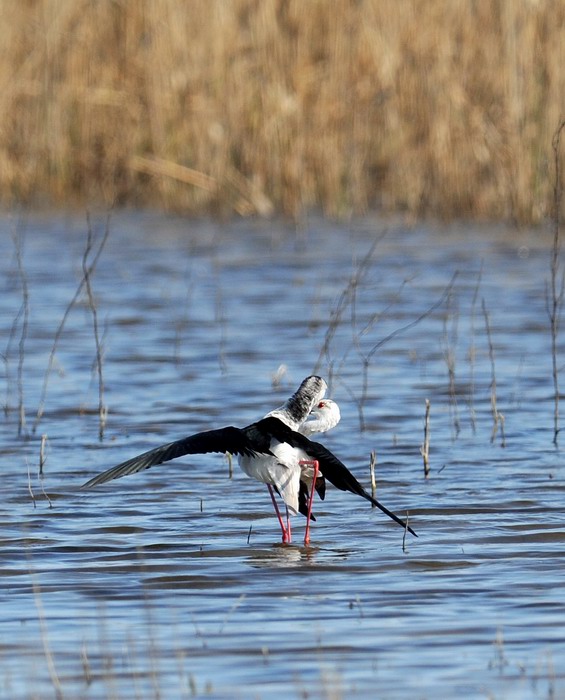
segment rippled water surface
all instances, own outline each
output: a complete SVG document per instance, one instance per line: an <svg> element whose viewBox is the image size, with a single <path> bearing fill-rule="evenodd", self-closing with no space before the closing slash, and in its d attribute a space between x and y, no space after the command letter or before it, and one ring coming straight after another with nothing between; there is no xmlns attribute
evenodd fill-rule
<svg viewBox="0 0 565 700"><path fill-rule="evenodd" d="M564 469L560 450L553 445L551 360L545 294L549 271L549 233L460 226L404 228L367 220L348 226L314 220L298 232L277 224L242 222L221 225L139 214L120 214L110 222L110 234L91 280L103 350L104 403L109 413L103 441L98 441L98 383L92 313L85 290L69 308L82 278L87 226L81 218L33 217L22 223L0 220L3 392L0 568L0 698L174 698L558 698L565 697L565 586ZM229 424L245 425L280 405L313 370L327 377L343 421L322 440L369 487L369 453L376 451L377 497L411 523L420 537L403 539L403 530L359 498L330 488L324 503L316 503L311 547L302 547L303 520L295 519L295 543L283 547L266 490L218 455L184 458L85 492L78 487L95 474L140 452L197 431ZM426 398L430 400L430 477L425 480L421 453ZM62 320L40 422L34 425L51 351ZM503 418L493 439L492 389ZM38 474L41 435L47 436L43 479ZM95 221L95 249L105 222Z"/></svg>

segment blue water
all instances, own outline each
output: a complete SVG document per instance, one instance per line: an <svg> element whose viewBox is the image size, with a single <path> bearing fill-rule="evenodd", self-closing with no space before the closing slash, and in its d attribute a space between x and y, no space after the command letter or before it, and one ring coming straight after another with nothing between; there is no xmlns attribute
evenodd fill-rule
<svg viewBox="0 0 565 700"><path fill-rule="evenodd" d="M79 216L38 216L0 220L3 416L1 435L3 500L0 548L0 698L136 698L159 697L256 698L557 698L565 696L564 477L560 450L553 445L551 361L545 291L549 273L549 233L467 225L409 227L368 219L345 225L314 219L298 231L279 223L240 221L222 225L148 214L126 213L114 215L106 245L91 280L103 349L104 402L109 412L102 442L98 438L98 381L91 309L84 293L69 311L54 358L41 421L33 428L55 333L81 280L87 223ZM152 447L204 429L251 422L283 402L314 369L330 381L330 394L341 406L342 422L322 440L369 487L369 453L376 451L377 498L412 524L420 536L403 541L403 530L360 498L332 489L317 507L310 548L301 546L302 521L295 519L295 544L283 547L267 492L218 455L185 458L86 492L78 487L101 470ZM484 312L490 323L498 411L504 415L504 430L492 439L492 370ZM431 401L430 476L424 479L421 451L426 398ZM41 435L47 436L43 479L37 475ZM100 242L105 219L94 217L95 242Z"/></svg>

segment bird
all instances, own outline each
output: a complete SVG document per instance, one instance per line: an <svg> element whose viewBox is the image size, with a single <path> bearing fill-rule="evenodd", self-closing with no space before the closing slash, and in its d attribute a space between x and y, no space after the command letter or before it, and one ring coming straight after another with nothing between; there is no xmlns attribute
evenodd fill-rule
<svg viewBox="0 0 565 700"><path fill-rule="evenodd" d="M182 456L211 453L230 453L238 456L241 468L249 476L267 485L276 511L285 545L291 542L290 525L284 526L273 491L279 494L291 514L301 513L307 516L307 531L304 544L309 544L309 528L314 490L324 497L326 479L338 489L361 496L414 536L416 532L395 514L368 493L344 464L331 452L321 444L310 439L310 434L327 430L338 423L340 415L337 403L323 398L328 385L322 377L310 376L303 381L298 389L281 407L270 412L263 418L242 428L231 426L200 432L150 450L123 462L90 479L81 488L88 489L117 478L136 473Z"/></svg>
<svg viewBox="0 0 565 700"><path fill-rule="evenodd" d="M324 476L318 474L316 463L305 455L287 445L278 445L273 447L274 457L266 456L259 458L240 457L239 462L242 469L247 475L267 482L269 492L282 533L283 543L290 543L292 539L290 513L296 516L297 510L307 518L304 540L305 544L309 543L310 521L317 519L312 514L312 506L315 490L324 500L326 488ZM284 406L269 413L264 418L277 417L287 426L296 428L299 433L308 436L318 432L325 432L336 426L340 419L340 411L337 403L329 399L322 399L306 414L308 404L303 401L301 409L294 409L298 397L301 397L311 383L316 386L318 395L323 396L327 387L323 379L316 377L308 377ZM277 492L284 500L286 512L286 527L283 521L273 491ZM315 403L316 392L310 403Z"/></svg>

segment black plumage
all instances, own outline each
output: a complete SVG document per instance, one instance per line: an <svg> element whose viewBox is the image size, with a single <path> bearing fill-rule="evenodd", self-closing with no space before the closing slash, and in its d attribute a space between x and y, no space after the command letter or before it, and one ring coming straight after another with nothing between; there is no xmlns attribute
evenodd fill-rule
<svg viewBox="0 0 565 700"><path fill-rule="evenodd" d="M274 456L270 448L273 440L279 443L285 443L304 452L310 459L318 461L320 474L314 486L323 500L325 492L325 478L341 491L348 491L364 498L412 534L417 536L413 529L369 494L340 460L324 446L291 429L277 417L269 416L241 429L233 426L202 432L196 434L151 450L128 460L102 473L85 483L81 488L90 488L114 479L135 473L188 454L225 453L251 457L266 455ZM307 516L306 502L308 494L306 485L301 481L299 495L299 511Z"/></svg>
<svg viewBox="0 0 565 700"><path fill-rule="evenodd" d="M270 455L270 438L258 428L256 423L242 429L231 426L220 429L201 432L148 451L121 463L93 478L80 488L90 488L114 479L139 472L149 468L182 456L193 454L222 453L254 457L260 454Z"/></svg>

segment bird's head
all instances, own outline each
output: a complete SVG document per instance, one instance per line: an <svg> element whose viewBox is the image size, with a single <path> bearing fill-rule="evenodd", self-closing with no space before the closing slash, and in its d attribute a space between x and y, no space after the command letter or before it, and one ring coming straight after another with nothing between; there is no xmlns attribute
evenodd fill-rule
<svg viewBox="0 0 565 700"><path fill-rule="evenodd" d="M308 418L302 427L303 434L308 435L320 432L326 432L334 427L339 423L341 417L338 404L332 400L324 398L319 401L310 413Z"/></svg>

